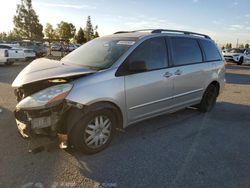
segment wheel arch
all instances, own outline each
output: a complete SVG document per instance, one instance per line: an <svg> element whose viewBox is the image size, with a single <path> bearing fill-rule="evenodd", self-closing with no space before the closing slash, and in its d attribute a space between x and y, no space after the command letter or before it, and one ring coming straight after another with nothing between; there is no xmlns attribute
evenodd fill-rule
<svg viewBox="0 0 250 188"><path fill-rule="evenodd" d="M117 122L115 129L116 127L116 130L122 130L124 126L124 117L122 112L118 105L112 102L108 101L99 101L101 102L96 102L89 105L82 105L82 109L79 108L79 105L77 108L77 104L72 105L71 107L68 111L65 117L65 121L64 125L67 131L67 135L68 133L69 135L73 128L84 116L85 115L94 111L97 111L103 109L108 109L113 110L111 111L115 113L116 122Z"/></svg>

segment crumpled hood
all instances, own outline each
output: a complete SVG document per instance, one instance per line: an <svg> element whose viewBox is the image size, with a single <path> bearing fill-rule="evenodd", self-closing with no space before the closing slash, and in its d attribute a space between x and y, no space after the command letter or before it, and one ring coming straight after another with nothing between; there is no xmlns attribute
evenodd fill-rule
<svg viewBox="0 0 250 188"><path fill-rule="evenodd" d="M81 75L88 74L96 72L96 70L89 69L78 66L55 60L52 60L44 58L40 58L40 59L35 60L23 69L15 79L12 84L12 87L20 87L26 84L38 81L50 79L55 78L63 78L71 76Z"/></svg>

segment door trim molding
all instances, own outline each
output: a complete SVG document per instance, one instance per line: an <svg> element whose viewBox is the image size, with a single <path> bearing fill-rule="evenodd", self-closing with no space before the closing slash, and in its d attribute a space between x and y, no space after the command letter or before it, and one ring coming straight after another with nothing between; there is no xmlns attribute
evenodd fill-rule
<svg viewBox="0 0 250 188"><path fill-rule="evenodd" d="M134 106L129 108L129 110L131 110L143 107L149 105L150 105L161 102L176 98L184 96L190 94L198 92L203 90L203 88L199 88L201 89L198 89L187 92L172 96L173 97L168 97L161 99L150 102L149 102L142 104Z"/></svg>

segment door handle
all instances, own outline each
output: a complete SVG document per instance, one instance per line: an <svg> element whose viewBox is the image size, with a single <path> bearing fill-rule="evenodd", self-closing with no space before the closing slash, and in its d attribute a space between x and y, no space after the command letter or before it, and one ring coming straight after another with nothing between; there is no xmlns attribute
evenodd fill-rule
<svg viewBox="0 0 250 188"><path fill-rule="evenodd" d="M177 71L176 69L175 75L181 75L182 73L182 71L178 69Z"/></svg>
<svg viewBox="0 0 250 188"><path fill-rule="evenodd" d="M171 77L173 74L169 72L166 72L163 76L167 78Z"/></svg>

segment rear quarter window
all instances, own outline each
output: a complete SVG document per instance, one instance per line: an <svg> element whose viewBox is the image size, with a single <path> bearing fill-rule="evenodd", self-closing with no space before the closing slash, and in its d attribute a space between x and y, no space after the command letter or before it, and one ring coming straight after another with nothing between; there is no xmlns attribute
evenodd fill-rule
<svg viewBox="0 0 250 188"><path fill-rule="evenodd" d="M205 54L205 60L208 61L217 61L222 59L218 49L215 44L211 41L207 40L200 40L200 42Z"/></svg>
<svg viewBox="0 0 250 188"><path fill-rule="evenodd" d="M189 65L187 64L201 63L202 61L202 54L197 40L191 38L177 37L173 37L172 36L171 41L173 60L174 66Z"/></svg>

